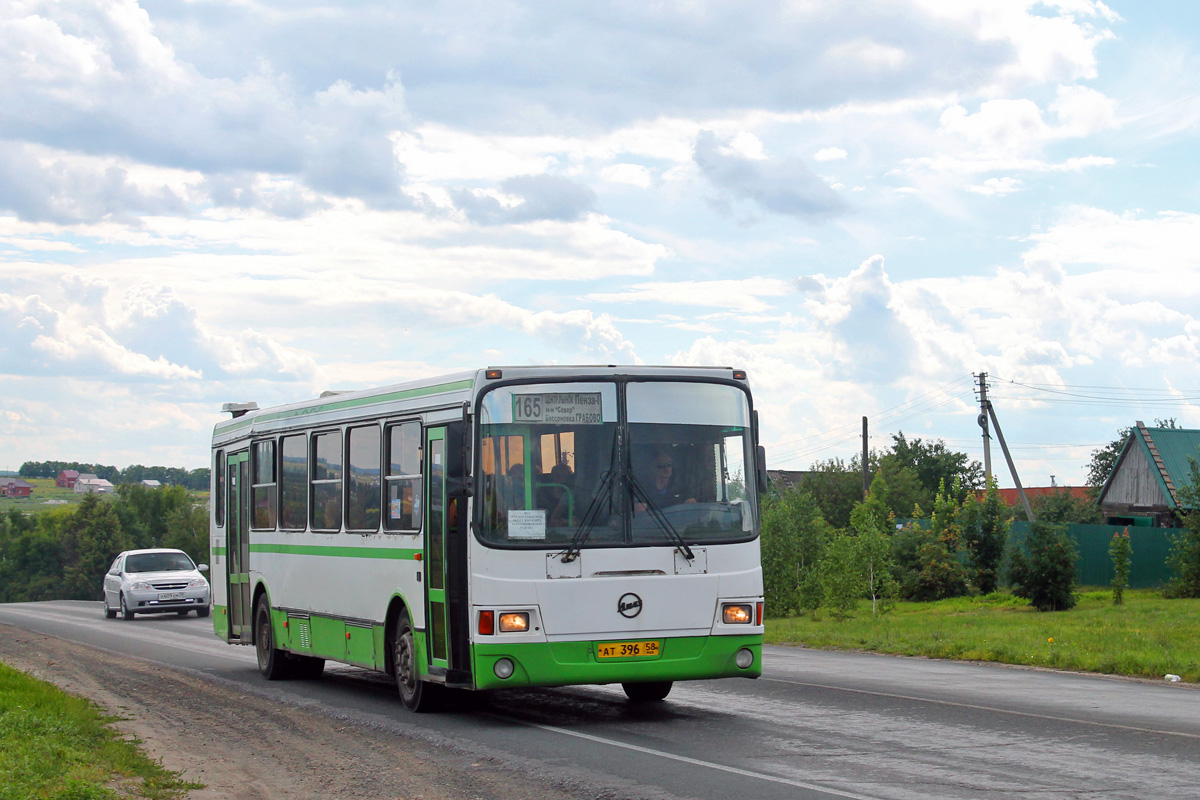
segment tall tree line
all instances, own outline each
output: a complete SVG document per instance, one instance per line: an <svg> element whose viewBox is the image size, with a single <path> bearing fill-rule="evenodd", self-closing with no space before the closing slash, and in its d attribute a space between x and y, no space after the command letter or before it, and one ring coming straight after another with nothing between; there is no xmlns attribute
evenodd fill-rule
<svg viewBox="0 0 1200 800"><path fill-rule="evenodd" d="M123 469L107 465L51 460L41 462L29 461L22 464L18 473L21 478L56 478L64 470L74 470L82 474L93 474L114 484L128 483L132 484L147 480L156 480L163 484L182 487L194 491L206 491L209 487L210 469L206 467L190 470L174 467L132 465Z"/></svg>

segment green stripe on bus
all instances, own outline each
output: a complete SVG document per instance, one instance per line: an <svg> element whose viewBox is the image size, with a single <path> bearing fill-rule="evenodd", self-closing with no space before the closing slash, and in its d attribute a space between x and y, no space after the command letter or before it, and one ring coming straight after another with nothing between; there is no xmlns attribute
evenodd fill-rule
<svg viewBox="0 0 1200 800"><path fill-rule="evenodd" d="M420 553L421 549L366 547L309 545L269 544L252 544L250 546L250 553L263 553L335 557L412 560Z"/></svg>
<svg viewBox="0 0 1200 800"><path fill-rule="evenodd" d="M218 425L217 430L223 433L230 432L254 424L293 418L381 403L410 399L448 392L471 389L474 384L474 379L465 379L460 381L413 389L340 401L292 410L252 416Z"/></svg>
<svg viewBox="0 0 1200 800"><path fill-rule="evenodd" d="M226 554L226 547L222 546L217 546L212 548L212 554L218 556Z"/></svg>

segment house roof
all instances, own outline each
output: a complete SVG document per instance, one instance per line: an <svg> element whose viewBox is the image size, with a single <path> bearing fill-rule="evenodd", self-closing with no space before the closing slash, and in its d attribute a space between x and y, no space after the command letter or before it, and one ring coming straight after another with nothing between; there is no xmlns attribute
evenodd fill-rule
<svg viewBox="0 0 1200 800"><path fill-rule="evenodd" d="M65 469L61 471L61 475L68 478L73 477L78 477L79 475L78 471L69 469Z"/></svg>
<svg viewBox="0 0 1200 800"><path fill-rule="evenodd" d="M806 471L786 470L767 470L768 479L770 483L785 491L795 487L807 473Z"/></svg>
<svg viewBox="0 0 1200 800"><path fill-rule="evenodd" d="M1076 499L1089 499L1089 487L1067 486L1051 486L1049 487L1023 487L1027 498L1031 500L1036 497L1066 493ZM1014 506L1022 503L1017 488L1003 488L997 490L1002 500L1008 505ZM987 493L981 490L977 496L984 497Z"/></svg>
<svg viewBox="0 0 1200 800"><path fill-rule="evenodd" d="M1137 450L1151 466L1150 472L1167 502L1169 508L1180 508L1179 489L1190 482L1190 462L1194 459L1200 462L1200 429L1160 428L1147 428L1140 419L1131 431L1098 497L1098 503L1103 504L1114 478L1121 469L1132 451Z"/></svg>

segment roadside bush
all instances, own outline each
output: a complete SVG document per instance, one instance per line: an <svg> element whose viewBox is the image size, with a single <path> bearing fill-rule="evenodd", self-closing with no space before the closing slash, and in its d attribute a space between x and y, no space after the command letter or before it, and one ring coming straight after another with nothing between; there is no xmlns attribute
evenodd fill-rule
<svg viewBox="0 0 1200 800"><path fill-rule="evenodd" d="M829 542L822 565L822 582L824 589L824 605L836 619L845 619L853 613L865 589L862 578L862 571L857 544L856 537L843 532L837 532Z"/></svg>
<svg viewBox="0 0 1200 800"><path fill-rule="evenodd" d="M1076 603L1075 587L1076 575L1075 566L1077 551L1064 526L1033 522L1024 549L1014 548L1011 554L1010 575L1013 595L1027 599L1038 611L1055 611L1071 609Z"/></svg>
<svg viewBox="0 0 1200 800"><path fill-rule="evenodd" d="M969 497L962 505L959 516L962 533L963 548L966 554L971 583L980 594L989 594L997 590L1011 520L1007 507L1000 496L996 481L994 477L989 480L984 498Z"/></svg>

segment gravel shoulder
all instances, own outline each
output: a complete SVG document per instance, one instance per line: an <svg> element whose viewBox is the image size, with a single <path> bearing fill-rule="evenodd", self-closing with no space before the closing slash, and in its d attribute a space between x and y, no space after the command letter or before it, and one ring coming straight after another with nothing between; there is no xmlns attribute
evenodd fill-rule
<svg viewBox="0 0 1200 800"><path fill-rule="evenodd" d="M525 800L564 800L574 793L504 768L489 759L454 752L417 739L373 729L245 693L216 682L7 625L0 625L0 661L93 702L120 719L117 728L142 740L144 749L168 768L207 787L190 792L188 800L278 800L282 798L457 800L521 797Z"/></svg>

